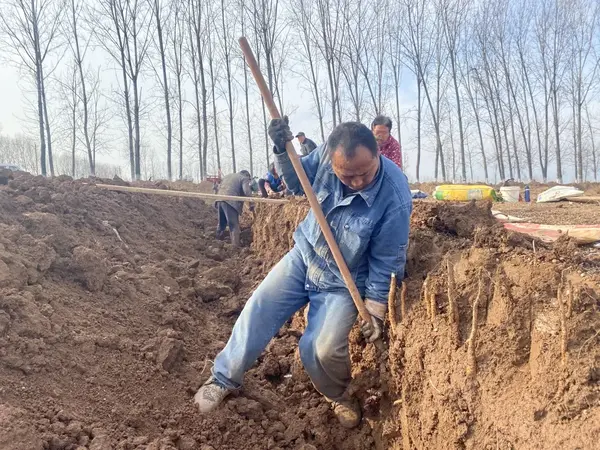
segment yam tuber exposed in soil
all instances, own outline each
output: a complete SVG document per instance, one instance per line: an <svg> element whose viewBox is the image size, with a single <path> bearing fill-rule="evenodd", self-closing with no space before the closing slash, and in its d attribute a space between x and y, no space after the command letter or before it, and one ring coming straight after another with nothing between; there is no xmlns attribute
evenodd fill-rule
<svg viewBox="0 0 600 450"><path fill-rule="evenodd" d="M395 301L396 295L396 283L397 281L395 273L392 273L391 276L389 293L388 294L388 314L390 325L390 330L392 335L394 335L396 331L397 326L396 311L396 305Z"/></svg>
<svg viewBox="0 0 600 450"><path fill-rule="evenodd" d="M454 275L454 266L448 258L447 263L448 281L447 292L449 304L448 309L448 313L450 329L450 338L455 348L458 348L460 344L459 319L459 315L458 306L456 300L456 289Z"/></svg>
<svg viewBox="0 0 600 450"><path fill-rule="evenodd" d="M478 308L483 291L483 278L480 270L479 277L478 292L472 307L472 325L470 335L468 339L466 375L473 378L477 373L477 365L475 351L477 343L478 321Z"/></svg>

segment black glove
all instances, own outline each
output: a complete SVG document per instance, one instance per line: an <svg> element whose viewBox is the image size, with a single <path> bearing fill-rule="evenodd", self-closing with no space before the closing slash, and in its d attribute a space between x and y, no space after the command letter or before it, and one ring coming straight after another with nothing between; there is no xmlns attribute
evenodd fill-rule
<svg viewBox="0 0 600 450"><path fill-rule="evenodd" d="M285 150L286 143L293 140L293 135L289 127L289 120L287 116L283 116L283 118L279 119L272 119L268 127L268 133L271 139L274 144L276 153L283 153Z"/></svg>
<svg viewBox="0 0 600 450"><path fill-rule="evenodd" d="M376 341L382 337L383 331L383 321L375 316L371 316L371 323L363 321L361 325L361 332L365 338L367 342L372 343Z"/></svg>

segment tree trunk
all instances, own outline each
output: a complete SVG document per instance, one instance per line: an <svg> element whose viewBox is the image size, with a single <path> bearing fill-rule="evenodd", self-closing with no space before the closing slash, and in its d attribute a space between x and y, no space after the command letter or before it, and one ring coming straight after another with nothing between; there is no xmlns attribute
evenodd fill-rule
<svg viewBox="0 0 600 450"><path fill-rule="evenodd" d="M135 180L141 180L141 147L140 116L140 106L138 84L138 80L136 75L132 79L132 85L134 92L134 106L133 115L134 123L135 141L134 145L135 155Z"/></svg>
<svg viewBox="0 0 600 450"><path fill-rule="evenodd" d="M182 180L183 178L183 119L182 86L181 73L178 73L177 76L178 101L178 108L179 146L179 179Z"/></svg>
<svg viewBox="0 0 600 450"><path fill-rule="evenodd" d="M421 83L421 79L417 74L417 98L418 102L417 107L417 151L416 174L416 179L418 183L420 180L420 173L421 151L421 132L422 110L422 104Z"/></svg>
<svg viewBox="0 0 600 450"><path fill-rule="evenodd" d="M37 91L39 132L40 136L40 158L41 172L43 176L47 176L46 157L46 140L44 122L42 91L40 76L40 71L39 67L40 63L39 58L36 62L36 85Z"/></svg>
<svg viewBox="0 0 600 450"><path fill-rule="evenodd" d="M43 106L43 110L45 121L45 125L47 141L48 162L49 164L50 174L53 178L55 174L54 169L53 157L52 148L52 141L51 132L48 113L46 92L45 89L45 77L43 71L43 67L44 66L40 65L40 72L42 95Z"/></svg>
<svg viewBox="0 0 600 450"><path fill-rule="evenodd" d="M77 90L76 88L77 84L76 80L77 76L77 66L73 72L72 97L72 114L71 118L72 122L72 133L71 140L72 138L71 153L71 175L75 180L76 174L76 142L77 136L76 132L77 128ZM90 176L95 176L91 173L90 171Z"/></svg>
<svg viewBox="0 0 600 450"><path fill-rule="evenodd" d="M133 122L131 109L128 77L127 73L125 55L125 49L122 35L117 21L118 19L115 15L115 24L119 45L123 83L124 100L125 104L128 133L128 142L130 162L130 169L131 181L135 180L135 172L136 162L134 149L133 128Z"/></svg>
<svg viewBox="0 0 600 450"><path fill-rule="evenodd" d="M485 181L487 184L489 181L489 177L487 161L485 150L480 116L471 87L470 82L468 82L467 88L467 92L470 102L472 108L475 116L478 135L482 157L482 161L484 169ZM473 175L471 175L471 179L473 179ZM472 166L471 169L472 172Z"/></svg>
<svg viewBox="0 0 600 450"><path fill-rule="evenodd" d="M228 92L229 123L230 129L230 140L232 160L233 172L237 172L235 152L234 121L233 114L233 98L232 93L231 72L230 49L228 38L228 31L225 19L225 5L224 0L221 0L221 15L224 37L223 41L225 58Z"/></svg>
<svg viewBox="0 0 600 450"><path fill-rule="evenodd" d="M248 139L249 158L250 170L251 175L254 176L253 156L252 139L252 132L250 120L249 95L248 74L248 70L246 62L245 56L243 56L244 80L245 107L246 113L246 128Z"/></svg>
<svg viewBox="0 0 600 450"><path fill-rule="evenodd" d="M397 71L397 68L394 64L393 68L394 74L394 83L395 97L396 117L398 140L401 148L402 146L401 132L400 121L400 111L399 90L400 84L399 75Z"/></svg>
<svg viewBox="0 0 600 450"><path fill-rule="evenodd" d="M515 163L517 178L520 182L521 178L522 180L521 175L519 159L517 149L516 136L515 132L514 123L514 118L512 106L512 101L509 92L508 98L509 118L511 130L511 135L512 139L513 149L515 159Z"/></svg>
<svg viewBox="0 0 600 450"><path fill-rule="evenodd" d="M77 22L77 14L75 0L71 0L72 23L73 29L73 35L75 47L75 52L76 62L79 74L81 89L83 116L83 130L85 143L88 156L88 162L90 169L90 175L95 177L95 168L94 159L92 155L92 148L89 133L89 105L86 82L83 67L83 59L80 49Z"/></svg>
<svg viewBox="0 0 600 450"><path fill-rule="evenodd" d="M529 96L531 103L534 116L534 120L536 125L536 133L538 144L538 155L540 163L540 167L542 172L543 182L546 183L547 181L547 164L544 164L544 160L542 150L542 143L537 108L535 104L535 98L533 90L530 82L526 65L524 58L520 50L520 54L521 66L523 75ZM524 103L527 105L527 102Z"/></svg>
<svg viewBox="0 0 600 450"><path fill-rule="evenodd" d="M211 91L213 110L213 120L215 139L216 152L217 162L217 168L220 173L221 170L220 148L219 139L218 124L217 109L215 91L216 80L215 79L213 69L213 54L209 58L209 67L211 82Z"/></svg>
<svg viewBox="0 0 600 450"><path fill-rule="evenodd" d="M589 110L586 105L586 112L587 122L590 134L591 144L592 159L594 176L594 181L598 181L598 171L596 155L594 136L594 131L592 125L592 123L590 119Z"/></svg>
<svg viewBox="0 0 600 450"><path fill-rule="evenodd" d="M168 179L172 181L172 125L168 84L166 62L161 19L160 5L159 0L154 0L154 9L157 26L157 32L159 44L159 49L161 60L163 83L163 91L165 103L165 107L167 126L167 165Z"/></svg>
<svg viewBox="0 0 600 450"><path fill-rule="evenodd" d="M207 101L207 94L205 77L204 72L204 64L199 40L199 36L197 36L199 71L200 74L201 88L202 97L201 95L202 110L203 134L203 150L202 148L203 156L203 168L206 173L207 167L208 134ZM203 179L206 175L205 172Z"/></svg>
<svg viewBox="0 0 600 450"><path fill-rule="evenodd" d="M558 98L558 94L556 86L553 89L553 93L552 97L553 102L554 122L555 133L556 143L556 161L557 179L557 183L562 184L563 180L562 173L562 164L561 155L560 138L559 119Z"/></svg>
<svg viewBox="0 0 600 450"><path fill-rule="evenodd" d="M578 146L579 150L578 159L579 172L583 182L585 178L583 170L583 164L582 127L582 106L583 102L581 92L581 86L579 83L577 93L578 93L577 100L577 136Z"/></svg>
<svg viewBox="0 0 600 450"><path fill-rule="evenodd" d="M455 54L451 50L450 55L453 83L454 84L455 96L457 104L457 108L459 131L462 171L462 181L466 181L467 176L466 167L465 143L464 140L464 131L462 118L461 105L458 83L456 67Z"/></svg>

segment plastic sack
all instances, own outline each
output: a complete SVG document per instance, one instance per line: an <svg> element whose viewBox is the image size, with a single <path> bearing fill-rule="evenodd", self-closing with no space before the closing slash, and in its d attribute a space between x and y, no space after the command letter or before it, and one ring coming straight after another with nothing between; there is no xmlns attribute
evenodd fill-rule
<svg viewBox="0 0 600 450"><path fill-rule="evenodd" d="M494 188L486 185L442 185L437 186L433 194L434 198L438 200L449 201L459 201L482 200L493 200L497 202L498 198Z"/></svg>
<svg viewBox="0 0 600 450"><path fill-rule="evenodd" d="M537 200L538 203L551 202L559 201L571 197L575 197L584 195L584 192L574 187L570 186L555 186L538 195Z"/></svg>

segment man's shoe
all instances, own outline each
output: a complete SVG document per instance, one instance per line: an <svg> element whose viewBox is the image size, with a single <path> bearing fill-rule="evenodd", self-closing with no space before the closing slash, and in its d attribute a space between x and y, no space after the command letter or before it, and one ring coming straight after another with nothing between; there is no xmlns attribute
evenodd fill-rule
<svg viewBox="0 0 600 450"><path fill-rule="evenodd" d="M359 425L362 417L361 409L358 401L354 398L345 398L339 401L331 401L333 411L341 425L345 428L351 429Z"/></svg>
<svg viewBox="0 0 600 450"><path fill-rule="evenodd" d="M212 376L197 392L194 397L194 402L198 407L201 413L208 413L214 411L231 392L231 390L217 384Z"/></svg>

